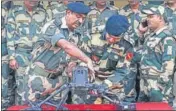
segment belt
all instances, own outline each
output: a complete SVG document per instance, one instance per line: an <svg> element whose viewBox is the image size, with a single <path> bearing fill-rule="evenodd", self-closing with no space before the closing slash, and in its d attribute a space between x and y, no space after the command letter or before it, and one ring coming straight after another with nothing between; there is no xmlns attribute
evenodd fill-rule
<svg viewBox="0 0 176 111"><path fill-rule="evenodd" d="M34 65L36 66L32 69L35 74L41 76L46 77L52 79L54 79L58 77L59 76L54 73L50 73L45 70L44 69L39 67L40 66Z"/></svg>

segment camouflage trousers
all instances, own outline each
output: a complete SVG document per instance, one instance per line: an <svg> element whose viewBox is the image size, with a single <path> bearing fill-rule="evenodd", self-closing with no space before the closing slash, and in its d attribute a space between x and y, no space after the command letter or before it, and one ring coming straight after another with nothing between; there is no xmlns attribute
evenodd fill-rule
<svg viewBox="0 0 176 111"><path fill-rule="evenodd" d="M140 83L140 91L138 99L139 102L165 102L171 105L172 107L173 103L174 96L173 93L173 84L172 79L168 80L170 81L166 83L165 82L159 81L159 77L158 79L150 78L141 78Z"/></svg>
<svg viewBox="0 0 176 111"><path fill-rule="evenodd" d="M24 99L25 95L25 90L27 89L25 89L27 85L26 82L28 79L27 80L25 69L26 71L26 67L18 67L18 69L16 69L15 76L16 84L17 88L16 88L15 103L17 105L21 105L25 104L24 100L26 99Z"/></svg>
<svg viewBox="0 0 176 111"><path fill-rule="evenodd" d="M2 71L1 75L2 79L1 78L2 82L1 88L2 94L2 108L3 110L10 106L15 104L15 83L13 70L9 68L8 60L3 60L3 56L2 58Z"/></svg>
<svg viewBox="0 0 176 111"><path fill-rule="evenodd" d="M47 74L50 74L48 73L43 71L42 73L42 69L37 70L39 69L38 68L34 70L33 68L31 68L27 69L27 72L25 84L26 84L25 89L25 95L24 100L27 104L29 100L30 101L31 101L35 102L34 101L46 99L50 94L55 92L58 89L67 81L67 77L62 77L64 76L60 75L55 78L49 78ZM61 97L62 97L62 93L60 93L58 94L51 99L54 101L60 101Z"/></svg>

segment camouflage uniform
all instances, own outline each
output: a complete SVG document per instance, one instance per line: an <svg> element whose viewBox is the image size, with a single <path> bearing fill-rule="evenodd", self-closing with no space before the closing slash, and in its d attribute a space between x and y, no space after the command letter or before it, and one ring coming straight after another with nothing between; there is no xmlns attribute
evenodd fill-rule
<svg viewBox="0 0 176 111"><path fill-rule="evenodd" d="M133 12L132 8L131 8L130 4L127 5L122 8L119 12L119 14L121 14L127 17L129 22L131 25L128 31L128 35L125 35L125 37L132 45L133 43L133 45L136 51L139 47L143 46L142 45L144 40L137 35L137 29L139 25L146 17L146 15L141 12L142 8L143 8L144 4L143 5L140 1L139 4L138 10L137 12ZM139 76L138 70L139 64L136 62L133 63L133 68L131 68L131 76L134 82L134 85L132 85L132 89L134 89L135 91L136 86L136 82L138 83L138 81L136 81L138 79L135 77ZM139 86L137 83L137 87L139 87ZM135 98L132 99L135 100ZM137 96L132 96L135 97Z"/></svg>
<svg viewBox="0 0 176 111"><path fill-rule="evenodd" d="M90 44L90 40L88 43L87 54L91 57L98 72L96 72L96 78L94 83L99 84L106 84L106 86L111 87L115 86L116 85L120 87L121 88L113 90L122 101L134 102L136 97L136 93L134 88L135 86L134 79L134 74L130 73L130 71L132 67L132 64L130 67L131 59L132 58L128 58L129 54L133 54L133 45L129 42L123 38L121 40L119 43L111 45L107 42L105 37L105 33L104 33L98 38L97 36L96 40L94 37L94 40L97 46L93 45L95 44ZM97 100L96 98L92 96L88 96L87 100L83 102L88 103L100 104L102 102L98 102L99 98ZM93 56L95 56L98 58L97 60L93 60Z"/></svg>
<svg viewBox="0 0 176 111"><path fill-rule="evenodd" d="M129 22L131 25L131 33L129 30L129 36L127 37L131 37L129 39L129 43L130 41L133 45L134 44L135 47L140 47L138 46L142 45L141 40L138 39L141 39L137 36L136 32L137 34L137 29L139 25L139 23L141 23L144 18L145 20L146 16L146 15L141 12L142 8L143 8L143 4L141 3L139 3L139 7L138 12L134 13L131 8L129 4L125 6L121 9L120 8L119 14L126 16L128 18Z"/></svg>
<svg viewBox="0 0 176 111"><path fill-rule="evenodd" d="M87 16L87 20L85 21L84 28L81 28L83 32L82 32L81 36L82 34L86 39L87 37L87 43L88 47L87 47L83 49L82 49L87 55L91 57L94 53L94 49L97 49L97 47L103 47L104 43L100 43L97 41L101 41L100 38L101 34L102 34L105 27L105 24L109 17L118 13L118 9L116 7L112 6L110 6L107 2L105 8L101 13L99 10L96 6L96 3L95 2L90 6L91 10L88 14ZM97 77L95 81L95 82L99 84L102 83L102 80L99 80ZM95 62L95 66L99 66L96 64ZM88 32L85 31L88 29ZM87 102L89 101L85 101L83 102Z"/></svg>
<svg viewBox="0 0 176 111"><path fill-rule="evenodd" d="M165 15L169 26L172 31L172 33L176 39L176 9L174 10L169 7L170 6L166 6L165 11ZM176 107L176 64L175 66L174 81L173 90L175 97L175 109Z"/></svg>
<svg viewBox="0 0 176 111"><path fill-rule="evenodd" d="M51 1L53 2L50 2L46 8L47 12L49 15L49 20L51 20L55 18L60 18L60 19L65 16L67 7L61 2L55 1Z"/></svg>
<svg viewBox="0 0 176 111"><path fill-rule="evenodd" d="M144 101L161 102L159 101L168 102L171 106L173 103L173 98L174 98L172 90L173 84L172 78L173 76L174 63L176 54L175 47L176 49L176 42L172 35L169 31L167 26L164 27L155 33L151 33L145 42L142 50L140 51L142 52L140 56L139 55L140 63L140 74L141 78L140 83L140 92L138 100L140 101Z"/></svg>
<svg viewBox="0 0 176 111"><path fill-rule="evenodd" d="M37 7L31 12L30 13L24 5L22 6L19 5L14 7L13 8L10 12L9 17L8 15L7 34L7 45L9 57L10 60L15 59L17 62L19 66L19 67L16 71L15 77L17 86L17 93L19 97L17 97L17 104L22 104L21 98L23 98L24 87L27 87L23 84L24 82L24 75L26 67L28 66L31 59L31 52L33 48L33 43L35 43L39 37L39 33L41 30L41 28L44 24L46 20L46 14L45 10L41 7Z"/></svg>
<svg viewBox="0 0 176 111"><path fill-rule="evenodd" d="M110 87L117 87L115 86L119 87L112 90L118 97L119 97L120 101L133 102L135 101L136 94L134 87L135 86L134 76L130 71L132 67L131 66L131 54L133 54L133 45L123 38L122 38L119 43L113 44L108 46L107 49L104 49L104 53L99 63L99 70L103 72L111 72L111 74L109 75L107 75L107 79L105 79L103 83L104 83ZM105 41L105 38L100 38ZM105 46L108 44L104 45ZM101 73L100 76L101 78Z"/></svg>
<svg viewBox="0 0 176 111"><path fill-rule="evenodd" d="M13 75L11 75L13 71L13 70L9 68L9 62L7 48L6 31L5 27L6 27L7 14L9 9L8 9L7 5L11 5L6 3L8 2L2 2L1 19L2 20L1 23L1 31L2 35L1 40L1 49L2 53L1 51L2 57L2 71L1 75L2 79L1 78L2 82L2 88L1 86L2 94L2 108L3 110L9 106L14 105L14 93L15 95L14 87L13 87L15 83L15 81L13 79Z"/></svg>
<svg viewBox="0 0 176 111"><path fill-rule="evenodd" d="M175 36L176 38L176 9L174 10L168 7L165 8L165 12L166 16L165 14L167 21L168 23L169 21L169 26L172 30L172 32Z"/></svg>
<svg viewBox="0 0 176 111"><path fill-rule="evenodd" d="M88 14L87 16L88 18L88 27L90 34L92 38L92 41L94 41L93 39L97 37L98 36L99 38L102 32L105 27L105 24L109 17L113 15L118 13L118 9L116 7L112 6L111 6L108 4L107 3L105 8L101 13L99 10L96 6L95 2L91 7L90 5L91 10Z"/></svg>
<svg viewBox="0 0 176 111"><path fill-rule="evenodd" d="M96 6L96 3L94 3L91 7L90 5L91 10L88 14L87 17L88 19L87 24L88 22L87 27L88 31L89 29L89 35L90 33L89 38L91 39L88 44L89 44L89 48L90 46L92 50L99 48L97 47L101 47L105 44L103 43L96 42L99 41L101 34L102 34L105 27L105 24L109 17L111 17L113 15L117 14L118 12L117 8L113 7L115 6L111 6L108 4L107 3L105 8L101 13L99 10ZM90 51L90 50L86 52L89 52L90 53ZM91 56L90 54L89 55Z"/></svg>
<svg viewBox="0 0 176 111"><path fill-rule="evenodd" d="M32 63L30 65L27 69L27 78L29 79L27 84L28 84L26 88L26 96L25 101L29 100L34 101L40 98L40 99L44 97L45 96L37 97L37 95L41 95L47 90L53 88L58 88L67 81L67 77L63 76L62 74L64 70L71 58L67 55L65 51L59 47L56 47L56 42L61 39L65 39L75 44L75 45L79 44L79 41L83 41L82 40L78 34L69 31L67 26L66 23L65 18L64 16L61 20L59 19L54 19L46 24L45 24L43 30L42 28L41 37L42 37L36 44L34 49L32 53L33 57ZM55 100L59 99L61 96L60 94L53 99Z"/></svg>

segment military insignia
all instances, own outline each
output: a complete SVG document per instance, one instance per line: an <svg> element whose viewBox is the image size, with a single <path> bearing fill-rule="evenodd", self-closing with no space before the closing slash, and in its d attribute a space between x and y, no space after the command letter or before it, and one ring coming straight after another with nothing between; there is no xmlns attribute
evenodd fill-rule
<svg viewBox="0 0 176 111"><path fill-rule="evenodd" d="M126 56L126 60L131 61L133 57L133 53L129 52L127 52Z"/></svg>

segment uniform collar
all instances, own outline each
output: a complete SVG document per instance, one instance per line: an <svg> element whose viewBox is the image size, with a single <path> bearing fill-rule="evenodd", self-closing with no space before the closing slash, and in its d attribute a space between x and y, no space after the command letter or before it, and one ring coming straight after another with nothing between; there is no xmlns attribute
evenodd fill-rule
<svg viewBox="0 0 176 111"><path fill-rule="evenodd" d="M127 8L127 11L131 12L132 13L133 13L132 8L131 10L130 4L128 4L123 8ZM138 11L139 13L142 9L143 5L142 3L139 3Z"/></svg>
<svg viewBox="0 0 176 111"><path fill-rule="evenodd" d="M62 17L61 20L62 23L61 26L62 29L68 29L68 25L67 27L65 17Z"/></svg>
<svg viewBox="0 0 176 111"><path fill-rule="evenodd" d="M176 11L176 7L175 9L171 7L167 6L168 8L174 12Z"/></svg>
<svg viewBox="0 0 176 111"><path fill-rule="evenodd" d="M96 3L94 2L91 7L91 9L93 9L100 10L96 7ZM106 9L110 9L110 5L107 1L106 3L106 7L105 5L104 11Z"/></svg>
<svg viewBox="0 0 176 111"><path fill-rule="evenodd" d="M168 28L169 27L165 26L154 33L157 35L160 34L162 31Z"/></svg>

